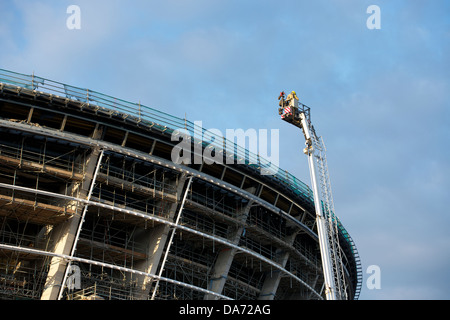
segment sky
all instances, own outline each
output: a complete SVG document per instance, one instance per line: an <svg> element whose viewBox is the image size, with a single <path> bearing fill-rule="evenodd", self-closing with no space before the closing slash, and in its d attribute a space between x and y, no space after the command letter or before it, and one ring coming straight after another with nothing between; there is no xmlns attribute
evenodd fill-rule
<svg viewBox="0 0 450 320"><path fill-rule="evenodd" d="M240 0L92 1L60 0L56 1L2 0L0 4L0 68L26 74L31 74L99 92L148 106L191 121L202 121L204 129L279 129L279 150L280 166L310 185L307 157L302 153L304 139L300 130L280 120L277 109L279 91L296 91L300 101L311 108L311 119L316 131L324 139L336 213L354 240L362 260L363 278L360 300L411 300L450 299L450 214L449 210L450 174L450 2L445 0L282 0L272 1ZM67 22L74 13L66 10L71 4L80 7L80 29L69 29ZM371 266L379 267L380 288L370 288L366 282L372 274ZM379 7L379 16L367 10L372 4ZM380 23L378 29L368 28L368 21Z"/></svg>

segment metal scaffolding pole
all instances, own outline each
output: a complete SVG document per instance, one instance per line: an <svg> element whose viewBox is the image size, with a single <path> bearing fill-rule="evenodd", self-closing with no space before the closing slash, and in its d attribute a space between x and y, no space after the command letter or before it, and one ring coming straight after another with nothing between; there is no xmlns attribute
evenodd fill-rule
<svg viewBox="0 0 450 320"><path fill-rule="evenodd" d="M175 222L175 226L173 226L173 228L164 257L162 262L158 276L159 277L161 277L165 264L167 260L168 254L170 250L177 227L184 207L184 205L192 180L192 175L189 179L183 198L177 217ZM152 295L151 300L154 300L159 284L159 278L158 278Z"/></svg>
<svg viewBox="0 0 450 320"><path fill-rule="evenodd" d="M79 225L77 231L71 251L70 257L73 258L77 245L84 220L89 206L89 202L95 185L96 180L102 160L104 152L103 150L100 150L99 158L98 159L97 164L90 186L89 192L87 196L87 202L84 207ZM69 260L68 264L66 267L63 279L60 290L58 296L58 300L61 300L62 296L67 279L67 277L72 261L73 260Z"/></svg>

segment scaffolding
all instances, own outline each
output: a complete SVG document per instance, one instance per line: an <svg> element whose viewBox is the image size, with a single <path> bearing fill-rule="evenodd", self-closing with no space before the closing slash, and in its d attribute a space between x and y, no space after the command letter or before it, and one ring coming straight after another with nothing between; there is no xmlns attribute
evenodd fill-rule
<svg viewBox="0 0 450 320"><path fill-rule="evenodd" d="M12 85L10 76L7 86L0 84L0 299L69 299L73 300L210 299L323 299L323 279L320 275L320 258L309 189L286 173L262 180L251 165L236 168L213 166L179 166L170 161L171 140L168 129L141 122L139 126L128 124L129 118L104 117L106 107L93 114L88 103L95 97L104 97L88 90L89 100L65 99L56 108L57 98L35 90L43 85L38 80L35 87L8 88ZM79 268L79 289L68 286L72 266ZM147 114L148 110L142 107L140 115ZM349 258L348 269L353 268Z"/></svg>
<svg viewBox="0 0 450 320"><path fill-rule="evenodd" d="M142 277L95 265L95 261L122 267L139 270L149 258L148 244L143 239L145 234L149 237L168 222L173 220L175 211L180 202L180 194L177 190L179 176L168 172L162 168L124 158L108 152L100 159L98 174L92 187L91 196L82 202L73 184L81 184L88 168L86 162L91 151L77 147L70 152L54 147L61 152L57 155L48 149L40 154L28 151L26 142L11 146L1 145L0 155L6 159L2 166L2 173L10 171L11 175L2 175L0 186L1 215L0 236L1 243L19 247L29 247L52 253L57 241L61 241L56 234L56 226L71 220L75 216L83 217L84 207L86 212L73 252L74 257L89 260L91 264L80 263L82 290L77 292L61 291L61 299L136 299L143 284ZM167 253L167 263L158 276L176 280L177 282L161 282L159 287L152 286L148 292L157 292L157 299L201 299L205 293L191 287L207 288L212 279L212 271L220 251L229 250L233 241L230 237L234 230L242 228L238 243L239 252L229 270L223 293L237 299L256 299L260 294L266 273L277 269L265 261L277 261L277 250L280 246L297 253L297 258L306 262L313 271L317 266L317 253L314 257L315 244L311 242L311 248L304 248L298 240L291 245L283 243L289 232L285 219L259 206L252 206L245 220L241 213L250 202L203 181L194 180L192 189L186 191L186 207L180 216L179 225L182 229L177 234L170 249L168 243L159 251ZM25 267L22 254L0 248L3 259L1 263L3 294L9 289L12 296L40 298L53 258L36 256ZM32 285L35 291L26 292L24 283ZM17 272L11 272L11 266L16 266ZM141 215L128 215L127 210ZM38 171L28 171L32 167L37 167ZM152 274L157 275L157 267Z"/></svg>

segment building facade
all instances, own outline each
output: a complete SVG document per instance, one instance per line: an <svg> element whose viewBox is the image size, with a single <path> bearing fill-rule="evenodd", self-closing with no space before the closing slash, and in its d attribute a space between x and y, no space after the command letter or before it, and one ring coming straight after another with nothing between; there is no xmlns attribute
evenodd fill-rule
<svg viewBox="0 0 450 320"><path fill-rule="evenodd" d="M138 104L134 104L89 90L77 88L46 79L0 70L0 299L165 299L249 299L253 300L290 299L324 299L323 280L312 193L308 186L281 169L274 175L260 175L261 162L236 146L236 157L245 157L244 163L176 164L170 158L175 142L171 137L176 128L193 129L192 123ZM343 225L339 223L339 235L344 261L348 295L352 299L358 299L362 278L361 267L356 246ZM202 141L200 151L209 145Z"/></svg>

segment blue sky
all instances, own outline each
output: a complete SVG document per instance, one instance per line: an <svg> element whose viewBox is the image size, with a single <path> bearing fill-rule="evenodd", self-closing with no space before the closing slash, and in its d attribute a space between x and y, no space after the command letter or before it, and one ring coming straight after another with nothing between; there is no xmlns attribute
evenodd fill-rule
<svg viewBox="0 0 450 320"><path fill-rule="evenodd" d="M450 2L443 0L352 0L288 1L180 0L157 1L52 1L3 0L0 4L0 68L39 76L90 89L149 106L192 121L201 120L205 128L280 129L280 166L310 184L307 160L301 151L304 141L300 131L280 120L277 111L277 97L280 91L296 91L303 103L311 107L312 120L317 131L325 140L336 211L355 241L362 258L364 277L361 299L450 299L450 232L450 214L447 201L450 193L449 145L450 139ZM81 8L81 30L68 30L66 8L73 3ZM379 265L381 272L381 289L369 290L365 284L369 265ZM381 30L371 30L366 27L369 5L378 5L381 11Z"/></svg>

